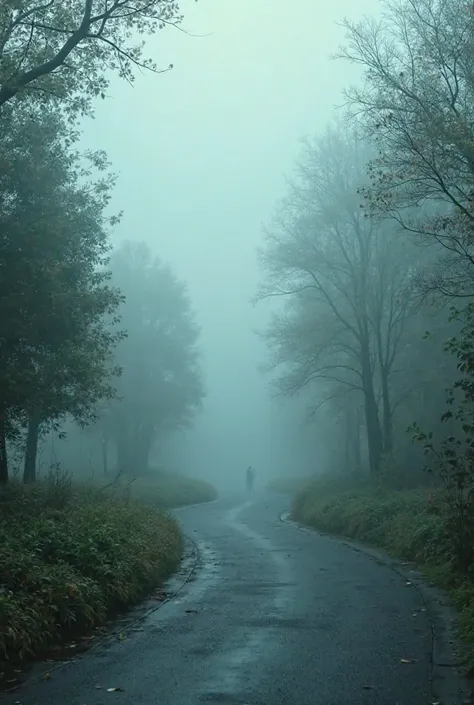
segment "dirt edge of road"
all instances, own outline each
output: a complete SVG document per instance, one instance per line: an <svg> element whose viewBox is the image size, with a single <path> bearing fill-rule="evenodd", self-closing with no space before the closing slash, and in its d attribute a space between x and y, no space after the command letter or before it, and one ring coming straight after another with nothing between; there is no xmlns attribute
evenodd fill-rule
<svg viewBox="0 0 474 705"><path fill-rule="evenodd" d="M426 606L430 618L432 629L431 684L431 705L465 705L474 703L474 687L471 681L464 677L458 669L456 653L459 642L457 631L457 617L448 597L440 590L428 584L423 575L410 564L396 559L376 548L345 538L319 531L301 524L292 519L290 512L286 511L280 515L280 520L294 529L312 534L317 534L367 556L380 564L390 568L406 581L408 590L412 586L417 590Z"/></svg>

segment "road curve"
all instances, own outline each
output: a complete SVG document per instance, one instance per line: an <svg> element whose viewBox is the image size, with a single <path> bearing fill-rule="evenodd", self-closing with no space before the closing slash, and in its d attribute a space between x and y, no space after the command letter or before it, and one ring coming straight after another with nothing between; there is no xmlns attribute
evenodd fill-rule
<svg viewBox="0 0 474 705"><path fill-rule="evenodd" d="M420 593L396 572L347 546L316 533L299 531L279 519L286 500L275 496L262 495L251 498L241 497L177 511L184 529L198 547L199 563L191 578L175 597L134 625L124 628L127 639L110 639L64 667L53 671L49 680L30 680L16 693L2 697L6 704L39 705L122 705L197 705L203 703L241 705L422 705L433 701L430 689L432 645L431 622Z"/></svg>

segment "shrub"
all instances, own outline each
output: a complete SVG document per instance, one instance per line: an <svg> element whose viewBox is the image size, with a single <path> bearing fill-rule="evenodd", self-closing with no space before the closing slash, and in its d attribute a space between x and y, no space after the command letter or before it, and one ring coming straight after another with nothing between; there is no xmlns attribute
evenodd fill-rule
<svg viewBox="0 0 474 705"><path fill-rule="evenodd" d="M35 654L47 646L58 641L73 628L79 630L102 624L112 613L139 600L176 568L180 560L182 544L179 528L175 520L153 507L111 498L91 488L75 488L50 477L46 482L27 488L13 484L0 492L0 658L14 660Z"/></svg>

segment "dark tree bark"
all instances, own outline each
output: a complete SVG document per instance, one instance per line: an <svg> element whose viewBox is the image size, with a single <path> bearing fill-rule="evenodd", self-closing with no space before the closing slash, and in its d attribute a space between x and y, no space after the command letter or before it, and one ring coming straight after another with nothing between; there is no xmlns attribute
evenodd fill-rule
<svg viewBox="0 0 474 705"><path fill-rule="evenodd" d="M40 423L39 416L33 412L29 412L28 425L24 469L23 480L25 484L33 483L36 479L36 466L38 443Z"/></svg>
<svg viewBox="0 0 474 705"><path fill-rule="evenodd" d="M102 457L103 473L106 478L109 474L108 453L108 438L105 434L102 438L102 442L101 447Z"/></svg>
<svg viewBox="0 0 474 705"><path fill-rule="evenodd" d="M370 350L367 339L362 341L361 357L362 377L362 382L364 397L364 404L367 434L370 473L373 479L379 475L381 461L383 450L383 439L379 416L377 401L375 395L373 380L373 374L370 356Z"/></svg>
<svg viewBox="0 0 474 705"><path fill-rule="evenodd" d="M6 423L5 412L2 410L0 410L0 484L7 484L9 479L8 466L7 452L6 445Z"/></svg>

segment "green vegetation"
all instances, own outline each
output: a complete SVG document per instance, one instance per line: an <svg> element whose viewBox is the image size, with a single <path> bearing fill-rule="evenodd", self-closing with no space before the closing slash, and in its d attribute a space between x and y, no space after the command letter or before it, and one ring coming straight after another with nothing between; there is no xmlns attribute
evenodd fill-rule
<svg viewBox="0 0 474 705"><path fill-rule="evenodd" d="M0 671L10 672L15 665L100 625L119 611L139 601L177 568L181 557L182 539L178 523L162 509L215 499L217 493L209 483L161 471L148 480L140 479L131 484L120 479L101 489L93 485L74 485L66 474L55 472L44 481L28 486L13 482L0 490Z"/></svg>
<svg viewBox="0 0 474 705"><path fill-rule="evenodd" d="M112 71L121 78L133 83L135 71L144 69L159 74L163 70L144 53L142 45L133 40L134 34L153 35L169 25L176 26L182 19L177 0L120 0L112 3L88 0L72 0L66 4L53 0L49 2L3 3L0 7L0 27L2 39L0 47L0 108L15 98L30 98L59 103L72 117L91 112L93 98L105 98ZM14 59L22 57L21 63Z"/></svg>
<svg viewBox="0 0 474 705"><path fill-rule="evenodd" d="M169 509L194 504L209 502L217 499L217 490L209 483L202 480L185 476L180 474L163 471L158 471L152 475L138 478L130 485L130 496L134 499L151 503L162 509Z"/></svg>
<svg viewBox="0 0 474 705"><path fill-rule="evenodd" d="M28 488L14 483L1 491L0 546L0 659L5 662L30 657L66 637L102 624L117 611L136 602L178 567L181 554L182 540L177 522L156 508L111 497L91 487L73 488L66 478L52 475L49 480Z"/></svg>
<svg viewBox="0 0 474 705"><path fill-rule="evenodd" d="M463 642L461 662L470 672L474 667L474 582L471 574L459 571L449 536L449 514L446 510L446 495L441 489L393 491L368 484L350 485L347 480L336 481L317 479L293 497L292 517L299 522L324 532L355 539L381 548L396 557L415 563L434 584L448 591L455 606L460 610L460 631Z"/></svg>

